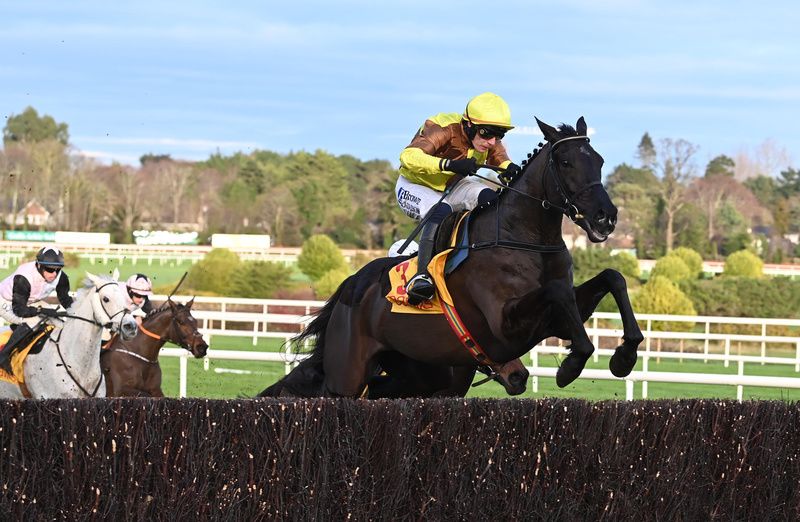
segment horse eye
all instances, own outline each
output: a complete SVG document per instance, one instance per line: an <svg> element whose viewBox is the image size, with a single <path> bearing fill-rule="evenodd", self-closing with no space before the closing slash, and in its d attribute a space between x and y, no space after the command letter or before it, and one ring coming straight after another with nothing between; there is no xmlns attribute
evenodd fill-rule
<svg viewBox="0 0 800 522"><path fill-rule="evenodd" d="M104 303L106 303L110 302L110 299L107 297L105 296L102 298Z"/></svg>
<svg viewBox="0 0 800 522"><path fill-rule="evenodd" d="M570 166L569 165L569 162L566 160L562 160L561 162L561 166L566 167Z"/></svg>

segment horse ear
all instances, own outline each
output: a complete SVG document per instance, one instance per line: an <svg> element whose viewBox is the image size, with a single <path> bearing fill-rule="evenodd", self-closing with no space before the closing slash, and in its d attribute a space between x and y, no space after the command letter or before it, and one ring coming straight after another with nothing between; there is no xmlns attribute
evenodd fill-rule
<svg viewBox="0 0 800 522"><path fill-rule="evenodd" d="M99 277L87 271L86 274L87 279L96 287L99 283Z"/></svg>
<svg viewBox="0 0 800 522"><path fill-rule="evenodd" d="M118 281L119 279L119 272L118 268L115 268L112 274L112 278L114 281Z"/></svg>
<svg viewBox="0 0 800 522"><path fill-rule="evenodd" d="M541 121L536 117L535 118L536 122L543 134L546 141L552 143L558 140L558 131L553 127Z"/></svg>
<svg viewBox="0 0 800 522"><path fill-rule="evenodd" d="M192 297L192 298L185 306L187 310L191 308L193 304L195 297Z"/></svg>
<svg viewBox="0 0 800 522"><path fill-rule="evenodd" d="M578 135L583 136L587 136L587 126L586 124L583 116L581 116L578 120L576 126L576 128Z"/></svg>

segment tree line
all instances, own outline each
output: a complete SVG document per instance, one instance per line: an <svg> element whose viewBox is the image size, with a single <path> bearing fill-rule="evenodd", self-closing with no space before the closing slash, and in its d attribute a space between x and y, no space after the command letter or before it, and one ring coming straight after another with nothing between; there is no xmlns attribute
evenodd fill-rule
<svg viewBox="0 0 800 522"><path fill-rule="evenodd" d="M348 155L335 156L321 150L283 154L264 150L228 155L214 154L204 161L193 162L174 160L168 155L145 154L137 166L100 164L89 158L71 153L68 125L28 107L21 114L9 116L3 131L3 149L0 153L0 185L3 201L2 226L11 230L26 203L35 199L51 213L50 229L111 232L114 243L132 242L132 232L146 223L150 228L174 229L185 223L200 229L203 239L216 232L270 234L275 245L298 246L313 235L326 234L342 247L380 249L407 235L414 225L397 207L393 194L397 172L388 160L363 161ZM792 168L771 172L782 151L766 150L760 162L744 157L715 156L702 170L697 164L698 146L681 139L663 139L656 144L646 132L636 148L637 165L618 164L605 179L606 186L620 210L618 228L609 245L616 247L633 247L640 258L657 258L679 246L692 248L711 260L745 248L753 248L769 261L779 261L799 255L796 246L785 239L786 234L800 234L800 171Z"/></svg>

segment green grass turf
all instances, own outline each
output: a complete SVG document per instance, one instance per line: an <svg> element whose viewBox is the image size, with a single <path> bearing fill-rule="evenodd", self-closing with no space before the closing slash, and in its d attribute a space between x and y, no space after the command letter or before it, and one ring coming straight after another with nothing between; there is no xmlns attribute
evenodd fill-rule
<svg viewBox="0 0 800 522"><path fill-rule="evenodd" d="M210 361L208 371L204 369L203 360L189 359L188 367L187 396L192 397L223 398L252 397L284 375L284 364L278 363L214 359ZM590 400L625 400L625 382L621 380L599 380L581 377L564 389L557 388L554 378L539 377L539 392L532 392L532 382L528 382L528 390L517 398L542 398L546 397L579 398ZM707 398L736 399L736 386L688 384L652 383L648 385L648 399L677 398ZM653 357L649 364L650 371L710 373L735 375L737 371L736 364L725 368L721 361L703 361L662 359L658 363ZM263 339L253 348L251 339L216 336L210 341L213 349L223 349L275 351L280 348L280 341ZM800 390L745 386L743 399L800 400ZM179 390L179 360L173 357L160 357L163 374L163 390L167 396L177 397ZM744 374L797 377L793 366L751 363L745 365ZM499 384L490 382L470 390L468 397L503 398L508 396ZM608 369L608 358L601 357L598 363L590 359L586 368ZM557 366L557 361L554 356L542 355L539 359L540 366ZM634 389L634 399L641 399L642 383L636 383ZM228 373L229 369L248 373ZM636 369L641 370L641 357Z"/></svg>

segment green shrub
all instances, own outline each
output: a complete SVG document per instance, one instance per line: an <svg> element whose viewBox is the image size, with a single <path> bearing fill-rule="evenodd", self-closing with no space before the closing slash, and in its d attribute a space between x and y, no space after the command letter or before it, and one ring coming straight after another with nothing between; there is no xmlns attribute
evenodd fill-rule
<svg viewBox="0 0 800 522"><path fill-rule="evenodd" d="M703 264L703 260L700 254L696 251L687 247L678 247L671 251L669 255L673 255L682 259L689 269L692 276L696 278L702 276Z"/></svg>
<svg viewBox="0 0 800 522"><path fill-rule="evenodd" d="M763 276L763 261L755 254L747 250L740 250L729 255L726 259L723 272L724 276L734 276L758 278Z"/></svg>
<svg viewBox="0 0 800 522"><path fill-rule="evenodd" d="M312 284L317 299L328 299L338 288L345 279L351 275L351 271L347 268L340 268L342 267L330 270Z"/></svg>
<svg viewBox="0 0 800 522"><path fill-rule="evenodd" d="M612 256L613 267L615 268L627 278L625 279L639 280L641 273L638 260L635 256L627 252L619 252Z"/></svg>
<svg viewBox="0 0 800 522"><path fill-rule="evenodd" d="M656 275L650 277L647 283L641 287L633 297L632 302L635 312L640 313L680 315L697 315L691 300L671 281L665 277ZM654 321L651 329L662 331L676 329L683 329L688 330L694 327L694 323L685 323Z"/></svg>
<svg viewBox="0 0 800 522"><path fill-rule="evenodd" d="M711 280L701 280L685 281L680 284L681 289L692 301L698 313L702 315L737 317L800 318L800 281L794 281L787 277L759 278L731 277L719 277Z"/></svg>
<svg viewBox="0 0 800 522"><path fill-rule="evenodd" d="M275 298L278 292L291 286L292 269L280 263L260 261L243 262L239 273L230 286L229 296L234 297L256 298L263 299Z"/></svg>
<svg viewBox="0 0 800 522"><path fill-rule="evenodd" d="M650 273L650 278L657 277L664 277L675 283L684 280L693 278L692 272L682 258L675 255L667 255L658 260Z"/></svg>
<svg viewBox="0 0 800 522"><path fill-rule="evenodd" d="M186 286L197 291L210 292L219 295L227 295L230 290L234 274L238 273L241 263L238 255L227 249L212 249L204 258L190 268L186 281Z"/></svg>
<svg viewBox="0 0 800 522"><path fill-rule="evenodd" d="M574 272L574 285L579 285L595 276L603 270L609 268L617 270L625 277L628 282L629 286L637 283L640 276L640 272L638 262L635 257L623 251L613 256L607 248L588 248L586 249L575 249L572 253Z"/></svg>
<svg viewBox="0 0 800 522"><path fill-rule="evenodd" d="M337 245L327 235L313 235L303 243L302 249L297 261L297 268L314 281L320 279L324 274L332 270L339 269L344 270L348 268L346 262Z"/></svg>

